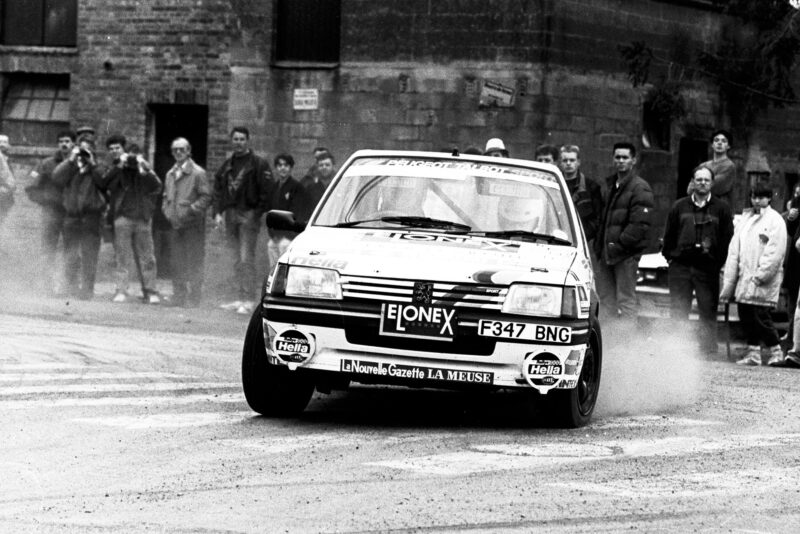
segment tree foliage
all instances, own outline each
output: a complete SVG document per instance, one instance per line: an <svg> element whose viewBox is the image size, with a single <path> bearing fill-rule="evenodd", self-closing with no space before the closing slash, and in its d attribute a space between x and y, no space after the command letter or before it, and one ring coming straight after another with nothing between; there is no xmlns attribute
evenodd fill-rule
<svg viewBox="0 0 800 534"><path fill-rule="evenodd" d="M642 41L618 48L628 67L629 77L634 87L650 83L652 86L646 97L652 107L654 103L669 118L678 118L685 109L681 96L681 90L688 80L700 77L712 80L718 85L722 102L734 128L746 132L760 113L770 106L782 106L799 103L792 81L800 52L800 14L785 0L713 0L724 17L719 33L714 45L705 49L698 47L685 64L678 64L673 60L655 55L652 49ZM658 67L663 74L652 81L654 67Z"/></svg>

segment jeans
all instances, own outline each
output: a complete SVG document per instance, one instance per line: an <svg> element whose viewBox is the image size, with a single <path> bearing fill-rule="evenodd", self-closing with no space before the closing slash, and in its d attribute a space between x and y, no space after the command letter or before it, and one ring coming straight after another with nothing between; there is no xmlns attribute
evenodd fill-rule
<svg viewBox="0 0 800 534"><path fill-rule="evenodd" d="M719 300L719 272L714 269L701 269L673 260L669 267L670 312L672 318L687 321L691 307L693 292L697 299L700 322L698 336L704 351L717 352L717 311Z"/></svg>
<svg viewBox="0 0 800 534"><path fill-rule="evenodd" d="M130 273L132 266L138 272L144 296L156 292L155 280L156 276L156 264L154 252L151 221L132 219L122 216L114 219L114 245L116 264L115 275L116 289L119 293L128 291Z"/></svg>
<svg viewBox="0 0 800 534"><path fill-rule="evenodd" d="M256 298L257 288L255 268L255 260L257 240L260 227L260 218L256 210L240 210L232 208L225 211L225 223L226 243L229 253L235 260L234 268L239 300L251 301Z"/></svg>
<svg viewBox="0 0 800 534"><path fill-rule="evenodd" d="M773 347L780 344L778 334L771 317L769 307L739 303L737 306L741 326L744 331L748 345L753 346L759 346L762 342L767 347Z"/></svg>
<svg viewBox="0 0 800 534"><path fill-rule="evenodd" d="M639 257L631 257L613 265L609 265L600 258L595 264L596 286L601 308L603 308L603 316L612 318L635 319L637 314L637 303L635 291L636 283L636 275Z"/></svg>
<svg viewBox="0 0 800 534"><path fill-rule="evenodd" d="M188 302L193 305L199 304L202 297L202 289L204 274L205 244L205 220L200 223L173 230L171 239L173 256L172 261L172 271L173 299L178 303Z"/></svg>
<svg viewBox="0 0 800 534"><path fill-rule="evenodd" d="M59 239L64 238L64 223L65 215L62 208L42 206L41 229L41 249L43 268L41 273L42 281L45 286L46 290L54 290L56 285L55 281L57 277L55 272L57 251Z"/></svg>
<svg viewBox="0 0 800 534"><path fill-rule="evenodd" d="M64 220L65 270L65 279L69 293L87 297L93 296L98 257L101 242L100 230L101 216L98 212L80 215L67 215Z"/></svg>

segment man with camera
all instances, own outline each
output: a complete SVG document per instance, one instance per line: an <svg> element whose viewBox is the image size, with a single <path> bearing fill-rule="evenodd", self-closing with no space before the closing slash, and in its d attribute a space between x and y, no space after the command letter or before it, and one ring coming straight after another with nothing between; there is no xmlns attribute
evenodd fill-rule
<svg viewBox="0 0 800 534"><path fill-rule="evenodd" d="M152 232L152 218L161 195L161 182L148 163L133 146L127 147L126 137L116 134L109 137L105 142L112 158L111 167L103 178L103 187L108 193L113 222L116 266L115 274L116 292L112 300L116 303L125 302L129 297L128 292L130 273L134 271L139 273L144 300L151 304L158 304L161 300L156 287L156 268Z"/></svg>
<svg viewBox="0 0 800 534"><path fill-rule="evenodd" d="M78 146L74 147L67 158L55 167L53 174L53 182L58 186L63 188L63 206L65 211L64 228L65 270L65 279L67 294L87 301L93 297L98 255L101 242L101 218L106 205L106 200L102 191L102 178L105 170L95 160L93 141L87 138L79 138Z"/></svg>
<svg viewBox="0 0 800 534"><path fill-rule="evenodd" d="M693 292L696 296L700 318L700 330L697 335L702 351L712 356L718 352L716 323L719 298L719 288L720 270L725 263L729 244L733 234L733 222L730 205L710 193L714 179L713 170L701 165L694 170L692 182L693 186L692 192L674 203L668 215L664 234L662 253L669 263L669 286L672 318L687 321L690 312Z"/></svg>

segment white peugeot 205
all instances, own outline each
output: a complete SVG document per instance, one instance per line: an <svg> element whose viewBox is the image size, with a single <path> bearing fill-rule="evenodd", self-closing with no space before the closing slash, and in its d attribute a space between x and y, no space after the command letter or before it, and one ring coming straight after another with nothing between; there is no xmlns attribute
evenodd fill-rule
<svg viewBox="0 0 800 534"><path fill-rule="evenodd" d="M552 424L568 427L587 425L595 408L601 375L602 342L592 270L585 236L563 179L556 167L524 160L441 153L361 150L351 156L334 178L309 221L296 222L291 212L271 211L266 224L275 229L302 230L265 281L261 302L252 316L244 344L242 368L243 388L248 403L255 412L271 416L291 416L305 409L315 389L322 392L345 388L352 382L438 388L528 390Z"/></svg>

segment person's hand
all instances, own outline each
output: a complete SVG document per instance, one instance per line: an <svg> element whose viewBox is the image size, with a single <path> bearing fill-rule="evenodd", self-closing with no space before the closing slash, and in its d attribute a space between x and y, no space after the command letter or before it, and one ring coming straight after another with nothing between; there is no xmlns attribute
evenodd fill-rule
<svg viewBox="0 0 800 534"><path fill-rule="evenodd" d="M800 214L800 210L796 208L790 208L787 216L788 220L794 221Z"/></svg>
<svg viewBox="0 0 800 534"><path fill-rule="evenodd" d="M215 215L214 220L215 229L219 229L223 227L224 227L224 219L222 215L223 214L219 214Z"/></svg>
<svg viewBox="0 0 800 534"><path fill-rule="evenodd" d="M148 161L141 155L137 155L137 160L141 169L145 172L149 172L151 169L151 167Z"/></svg>
<svg viewBox="0 0 800 534"><path fill-rule="evenodd" d="M71 151L68 157L68 160L72 162L76 162L80 149L79 147L75 146Z"/></svg>

